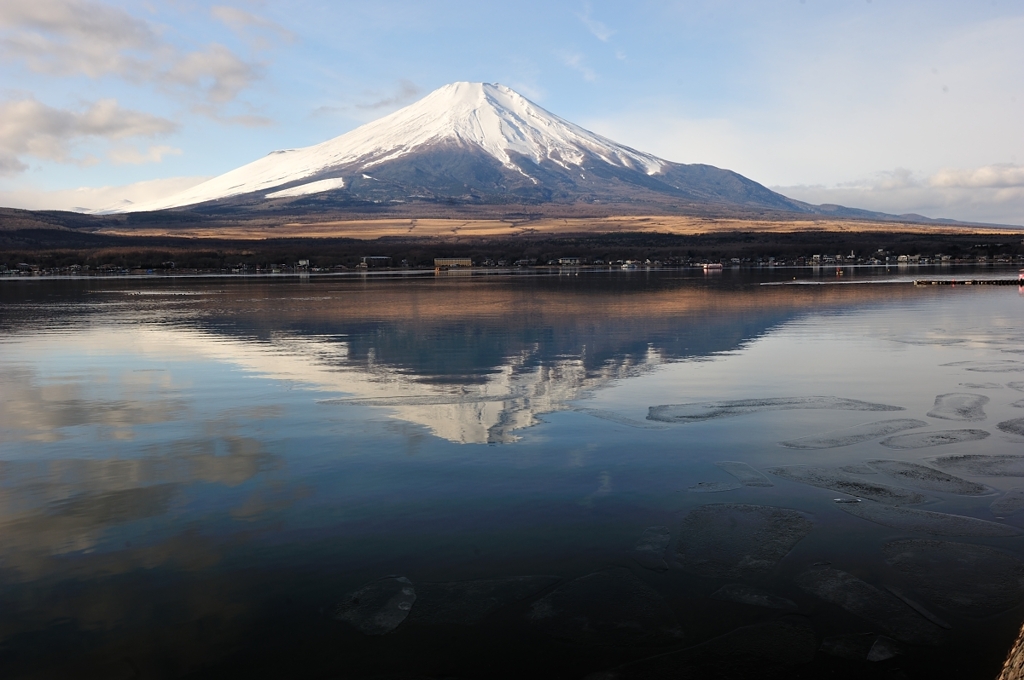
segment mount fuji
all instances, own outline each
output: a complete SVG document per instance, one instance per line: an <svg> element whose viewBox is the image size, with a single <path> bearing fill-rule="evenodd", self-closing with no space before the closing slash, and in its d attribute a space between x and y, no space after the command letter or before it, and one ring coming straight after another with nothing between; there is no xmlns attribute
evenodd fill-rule
<svg viewBox="0 0 1024 680"><path fill-rule="evenodd" d="M159 211L184 208L199 212L326 209L407 203L475 204L480 205L600 204L631 205L635 209L662 208L674 211L717 208L798 213L835 212L832 205L824 210L786 197L736 173L708 165L674 163L614 142L554 115L504 85L460 82L443 86L409 106L338 137L310 147L281 150L165 199L119 207L105 212Z"/></svg>

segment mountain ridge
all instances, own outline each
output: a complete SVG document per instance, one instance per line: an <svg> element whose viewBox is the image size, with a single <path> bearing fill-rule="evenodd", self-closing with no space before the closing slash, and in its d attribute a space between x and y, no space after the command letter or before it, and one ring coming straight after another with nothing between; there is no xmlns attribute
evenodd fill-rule
<svg viewBox="0 0 1024 680"><path fill-rule="evenodd" d="M254 161L171 196L140 204L125 203L93 212L100 215L185 212L209 215L262 216L290 214L422 212L422 216L449 209L490 212L513 206L560 212L571 206L585 213L645 213L765 217L791 215L951 224L960 222L889 214L834 205L817 206L786 197L738 173L710 165L677 163L637 150L587 130L548 111L509 88L500 84L459 82L443 86L414 103L335 138L307 147L274 151Z"/></svg>
<svg viewBox="0 0 1024 680"><path fill-rule="evenodd" d="M810 206L788 198L734 172L707 165L673 163L598 135L543 109L510 88L499 84L458 82L442 86L415 103L333 139L304 148L279 150L180 193L157 201L121 206L98 212L113 213L187 209L205 206L246 210L279 207L283 200L301 209L306 199L330 192L343 201L385 204L420 200L475 203L640 203L665 208L672 202L717 204L805 213Z"/></svg>

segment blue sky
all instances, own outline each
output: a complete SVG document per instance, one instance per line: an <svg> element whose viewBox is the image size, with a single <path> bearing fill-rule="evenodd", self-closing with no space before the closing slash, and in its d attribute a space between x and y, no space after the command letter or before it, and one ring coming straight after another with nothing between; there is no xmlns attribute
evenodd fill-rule
<svg viewBox="0 0 1024 680"><path fill-rule="evenodd" d="M733 169L796 198L891 211L1024 224L1024 2L948 2L807 0L691 2L258 2L106 2L91 0L4 0L0 5L0 204L34 208L100 207L123 198L154 198L259 158L272 150L321 142L412 102L438 86L458 80L501 82L518 90L550 111L623 143L678 162L702 162Z"/></svg>

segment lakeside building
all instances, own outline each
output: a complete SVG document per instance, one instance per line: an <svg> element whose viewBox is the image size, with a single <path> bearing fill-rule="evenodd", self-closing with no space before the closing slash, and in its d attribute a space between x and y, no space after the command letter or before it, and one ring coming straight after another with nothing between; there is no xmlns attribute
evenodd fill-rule
<svg viewBox="0 0 1024 680"><path fill-rule="evenodd" d="M454 257L452 258L434 258L434 263L435 269L462 267L472 267L472 262L471 258L462 258Z"/></svg>

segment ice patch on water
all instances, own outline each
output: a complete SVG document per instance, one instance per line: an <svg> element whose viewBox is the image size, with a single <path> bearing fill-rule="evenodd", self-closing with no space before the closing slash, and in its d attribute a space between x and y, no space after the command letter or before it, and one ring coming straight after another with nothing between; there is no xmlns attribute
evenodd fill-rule
<svg viewBox="0 0 1024 680"><path fill-rule="evenodd" d="M636 562L645 568L657 571L664 571L668 569L668 564L665 558L665 552L671 541L671 533L669 528L664 526L654 526L646 529L634 548L633 557Z"/></svg>
<svg viewBox="0 0 1024 680"><path fill-rule="evenodd" d="M1006 433L1024 436L1024 417L1015 419L1004 421L997 424L997 428Z"/></svg>
<svg viewBox="0 0 1024 680"><path fill-rule="evenodd" d="M715 599L778 610L793 611L797 610L797 605L789 599L743 584L726 584L710 596Z"/></svg>
<svg viewBox="0 0 1024 680"><path fill-rule="evenodd" d="M1005 494L990 505L990 510L997 516L1005 516L1010 515L1024 508L1024 489L1018 488L1010 488Z"/></svg>
<svg viewBox="0 0 1024 680"><path fill-rule="evenodd" d="M971 389L1003 389L1003 385L998 383L989 382L983 383L965 382L967 383L959 383L959 386L965 387Z"/></svg>
<svg viewBox="0 0 1024 680"><path fill-rule="evenodd" d="M951 455L933 458L930 462L937 467L977 476L994 477L1024 477L1024 455L1005 454L993 455L984 455L980 454L964 455Z"/></svg>
<svg viewBox="0 0 1024 680"><path fill-rule="evenodd" d="M600 409L586 408L573 408L571 410L597 418L639 429L646 429L659 430L666 429L665 427L646 422L633 419L614 412Z"/></svg>
<svg viewBox="0 0 1024 680"><path fill-rule="evenodd" d="M682 635L675 616L660 594L624 568L590 573L560 586L531 605L526 618L541 630L554 637L585 644L617 645L632 647L669 645L677 643Z"/></svg>
<svg viewBox="0 0 1024 680"><path fill-rule="evenodd" d="M987 487L917 463L893 460L869 460L868 464L878 470L896 479L926 490L961 495L974 496L991 494L992 490Z"/></svg>
<svg viewBox="0 0 1024 680"><path fill-rule="evenodd" d="M687 492L698 493L715 493L735 490L742 488L743 485L735 482L699 482L696 484L687 488Z"/></svg>
<svg viewBox="0 0 1024 680"><path fill-rule="evenodd" d="M733 400L653 406L649 408L648 420L674 423L697 422L766 411L810 409L864 411L901 411L905 408L831 396L811 396L809 397L793 397Z"/></svg>
<svg viewBox="0 0 1024 680"><path fill-rule="evenodd" d="M889 542L883 548L886 561L905 576L916 591L939 606L952 612L973 618L982 618L1016 607L1024 598L1024 562L1009 554L990 547L948 541L909 539Z"/></svg>
<svg viewBox="0 0 1024 680"><path fill-rule="evenodd" d="M772 487L773 483L764 475L748 464L743 462L729 461L719 461L714 464L728 473L737 479L743 486L752 487Z"/></svg>
<svg viewBox="0 0 1024 680"><path fill-rule="evenodd" d="M928 417L947 420L966 421L980 421L986 418L983 408L990 400L987 396L964 393L950 393L936 396L933 409L927 413Z"/></svg>
<svg viewBox="0 0 1024 680"><path fill-rule="evenodd" d="M990 372L994 373L1013 372L1020 372L1024 371L1024 362L1007 359L1005 360L998 360L978 361L972 360L952 362L941 364L942 367L956 367L975 372Z"/></svg>
<svg viewBox="0 0 1024 680"><path fill-rule="evenodd" d="M863 634L852 634L828 637L823 640L819 650L823 653L850 660L875 662L887 660L903 652L900 646L894 641L889 638L871 633Z"/></svg>
<svg viewBox="0 0 1024 680"><path fill-rule="evenodd" d="M941 629L925 619L892 594L878 589L848 573L831 567L816 567L799 575L796 580L797 584L806 591L836 605L870 622L896 639L909 644L936 645L941 639Z"/></svg>
<svg viewBox="0 0 1024 680"><path fill-rule="evenodd" d="M817 487L848 494L852 496L871 499L882 503L898 505L913 505L926 502L928 498L918 492L873 481L861 479L851 474L840 470L805 466L785 466L767 470L772 474L783 478Z"/></svg>
<svg viewBox="0 0 1024 680"><path fill-rule="evenodd" d="M838 507L844 512L881 525L906 531L945 536L964 537L1007 537L1021 535L1021 531L1013 527L971 517L936 512L902 507L896 507L867 502L852 504L839 504Z"/></svg>
<svg viewBox="0 0 1024 680"><path fill-rule="evenodd" d="M816 435L780 442L782 446L795 449L809 449L807 450L834 448L847 446L907 430L927 426L926 422L914 419L893 419L863 424Z"/></svg>
<svg viewBox="0 0 1024 680"><path fill-rule="evenodd" d="M366 635L382 635L394 630L407 618L412 607L416 600L416 594L411 582L406 577L387 577L367 584L346 596L336 607L333 613L335 619L349 624Z"/></svg>
<svg viewBox="0 0 1024 680"><path fill-rule="evenodd" d="M794 676L790 669L812 662L818 645L817 636L813 628L797 617L791 616L782 619L743 627L689 648L660 654L622 665L605 674L587 676L593 680L648 680L652 678L722 679L727 678L786 678Z"/></svg>
<svg viewBox="0 0 1024 680"><path fill-rule="evenodd" d="M990 436L989 432L977 429L962 429L960 430L948 430L932 432L898 435L882 440L879 444L894 449L913 449L926 448L981 440Z"/></svg>
<svg viewBox="0 0 1024 680"><path fill-rule="evenodd" d="M814 526L808 514L794 510L770 506L734 504L711 504L694 509L683 519L676 544L676 556L683 570L702 576L717 578L739 578L760 576L769 573Z"/></svg>
<svg viewBox="0 0 1024 680"><path fill-rule="evenodd" d="M536 576L524 576L500 579L489 579L455 582L425 583L420 586L416 606L409 615L409 623L472 625L505 606L528 598L557 583L560 577L540 575Z"/></svg>

